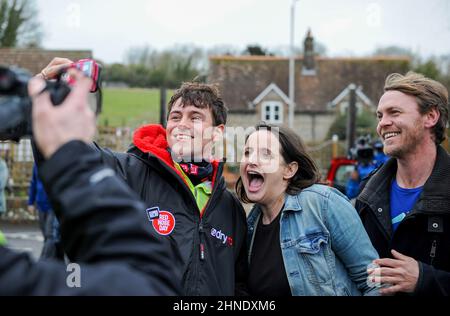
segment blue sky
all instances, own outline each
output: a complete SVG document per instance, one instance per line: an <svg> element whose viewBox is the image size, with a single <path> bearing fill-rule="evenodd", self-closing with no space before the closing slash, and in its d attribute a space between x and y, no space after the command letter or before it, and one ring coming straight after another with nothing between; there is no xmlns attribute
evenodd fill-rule
<svg viewBox="0 0 450 316"><path fill-rule="evenodd" d="M93 49L95 57L107 62L120 62L124 60L125 52L131 47L143 46L147 45L157 49L167 48L177 44L191 44L206 48L223 45L229 45L244 49L248 43L257 43L265 47L276 47L289 45L289 25L291 0L108 0L37 0L37 5L44 32L43 47L50 49ZM450 54L450 0L299 0L296 4L295 44L300 45L309 26L316 40L326 45L329 56L359 56L371 53L378 47L393 45L405 47L425 57L433 55Z"/></svg>

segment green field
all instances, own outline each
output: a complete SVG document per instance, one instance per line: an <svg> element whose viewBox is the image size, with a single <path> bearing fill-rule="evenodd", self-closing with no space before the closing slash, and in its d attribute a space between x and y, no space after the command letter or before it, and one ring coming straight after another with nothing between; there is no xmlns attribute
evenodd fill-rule
<svg viewBox="0 0 450 316"><path fill-rule="evenodd" d="M159 89L142 89L120 88L105 88L103 91L103 103L102 112L99 117L98 121L99 125L105 125L117 127L129 127L134 128L143 124L154 123L159 123L160 92ZM167 91L167 102L173 92L170 90Z"/></svg>

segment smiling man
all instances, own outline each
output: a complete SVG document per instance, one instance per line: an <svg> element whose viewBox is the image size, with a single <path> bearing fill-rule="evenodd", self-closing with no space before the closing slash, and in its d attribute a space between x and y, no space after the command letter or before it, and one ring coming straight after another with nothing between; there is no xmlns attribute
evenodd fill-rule
<svg viewBox="0 0 450 316"><path fill-rule="evenodd" d="M418 74L410 72L404 76L392 73L386 80L384 93L379 102L377 110L378 123L377 132L384 142L384 152L393 158L387 162L362 184L363 189L357 199L356 207L374 246L382 259L374 261L380 267L370 271L373 278L381 276L380 283L387 286L381 290L382 294L408 293L414 295L450 295L450 159L448 153L439 145L445 138L446 127L448 120L448 91L442 84Z"/></svg>
<svg viewBox="0 0 450 316"><path fill-rule="evenodd" d="M177 259L172 263L177 272L172 276L182 284L184 295L205 295L228 296L236 294L245 294L245 284L247 267L245 238L247 229L245 212L237 198L228 191L222 173L224 163L222 157L213 158L213 147L216 142L221 142L227 118L227 109L220 96L218 88L214 85L191 82L182 85L171 98L168 105L167 130L160 125L146 125L136 130L133 137L133 144L127 153L116 153L104 148L96 147L101 154L103 162L115 170L140 197L147 206L141 213L141 220L146 222L148 229L159 236L163 242L170 242L171 248ZM70 60L63 58L56 58L42 71L49 80L57 75L60 69L72 64ZM213 228L228 237L225 243L209 233Z"/></svg>
<svg viewBox="0 0 450 316"><path fill-rule="evenodd" d="M177 255L178 261L173 263L178 269L179 274L173 277L179 278L182 283L185 295L207 295L228 296L245 291L246 263L246 249L245 245L246 223L245 213L240 203L227 189L222 175L223 163L213 157L212 150L215 141L221 141L227 116L227 110L215 86L201 83L185 83L172 97L169 103L167 126L166 130L159 125L146 125L136 131L133 138L134 146L126 153L115 153L99 148L103 155L105 162L114 167L147 204L147 210L142 210L148 223L149 228L171 242L173 250ZM222 232L231 242L224 242L209 233L213 229Z"/></svg>

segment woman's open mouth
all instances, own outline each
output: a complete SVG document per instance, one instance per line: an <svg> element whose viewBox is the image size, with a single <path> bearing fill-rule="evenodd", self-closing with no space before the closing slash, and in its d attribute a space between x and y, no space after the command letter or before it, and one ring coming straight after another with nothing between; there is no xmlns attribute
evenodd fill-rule
<svg viewBox="0 0 450 316"><path fill-rule="evenodd" d="M248 188L249 192L254 193L260 190L264 184L264 176L260 173L256 171L249 171L247 172L248 184L249 182Z"/></svg>

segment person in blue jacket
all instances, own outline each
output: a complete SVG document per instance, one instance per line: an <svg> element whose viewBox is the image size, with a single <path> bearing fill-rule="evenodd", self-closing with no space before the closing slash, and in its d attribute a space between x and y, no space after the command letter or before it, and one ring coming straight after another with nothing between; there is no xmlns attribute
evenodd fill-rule
<svg viewBox="0 0 450 316"><path fill-rule="evenodd" d="M64 252L60 241L59 224L52 209L52 206L45 191L43 184L39 178L36 164L34 164L32 176L29 189L28 210L34 213L36 204L36 206L39 219L39 225L44 237L44 243L40 257L41 259L52 258L64 259Z"/></svg>
<svg viewBox="0 0 450 316"><path fill-rule="evenodd" d="M374 161L376 168L377 168L384 164L390 157L384 153L383 149L384 147L382 141L378 140L373 144L374 152Z"/></svg>
<svg viewBox="0 0 450 316"><path fill-rule="evenodd" d="M349 199L353 199L356 198L360 191L360 184L362 180L369 176L371 172L375 170L377 166L374 160L374 151L372 147L368 144L367 138L359 138L356 151L356 157L357 163L354 170L351 175L347 182L346 187L346 194Z"/></svg>

